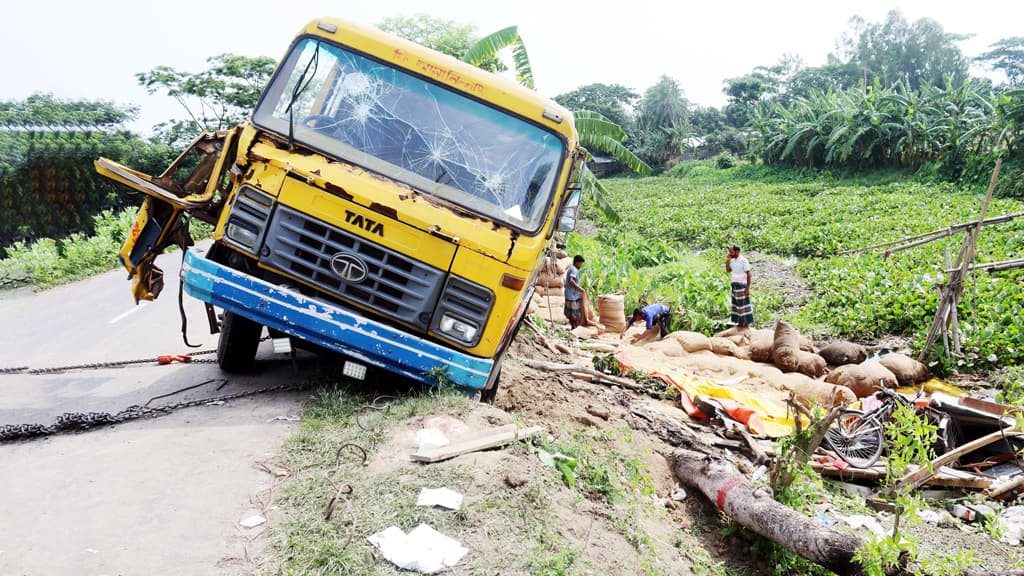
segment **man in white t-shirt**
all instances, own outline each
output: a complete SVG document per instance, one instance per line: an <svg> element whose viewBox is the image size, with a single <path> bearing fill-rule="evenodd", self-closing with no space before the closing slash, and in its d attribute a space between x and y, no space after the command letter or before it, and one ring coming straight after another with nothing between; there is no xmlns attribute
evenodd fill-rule
<svg viewBox="0 0 1024 576"><path fill-rule="evenodd" d="M734 245L728 248L728 256L726 262L726 269L730 274L732 297L731 322L743 329L753 323L753 313L750 301L751 265L745 256L741 255L739 246Z"/></svg>

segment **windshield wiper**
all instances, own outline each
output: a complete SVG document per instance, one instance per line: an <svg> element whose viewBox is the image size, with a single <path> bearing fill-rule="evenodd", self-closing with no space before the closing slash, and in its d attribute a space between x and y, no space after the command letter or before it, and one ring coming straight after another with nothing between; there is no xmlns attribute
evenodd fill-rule
<svg viewBox="0 0 1024 576"><path fill-rule="evenodd" d="M293 88L290 100L286 109L289 115L288 140L289 148L293 147L294 143L293 133L294 129L294 105L296 101L312 80L316 73L318 65L318 60L320 48L320 41L317 41L315 50L302 73L296 82ZM312 65L312 74L309 73ZM307 80L307 73L309 77Z"/></svg>

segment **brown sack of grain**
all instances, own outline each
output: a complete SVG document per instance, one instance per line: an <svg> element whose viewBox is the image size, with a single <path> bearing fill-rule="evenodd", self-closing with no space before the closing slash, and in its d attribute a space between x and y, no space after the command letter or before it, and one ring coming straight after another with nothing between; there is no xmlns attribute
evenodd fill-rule
<svg viewBox="0 0 1024 576"><path fill-rule="evenodd" d="M593 309L593 305L587 292L583 292L581 296L581 304L583 311L583 324L586 326L595 327L599 327L599 333L604 330L604 326L599 323L598 318Z"/></svg>
<svg viewBox="0 0 1024 576"><path fill-rule="evenodd" d="M710 339L712 351L717 355L728 356L735 356L737 345L727 338L714 337Z"/></svg>
<svg viewBox="0 0 1024 576"><path fill-rule="evenodd" d="M864 362L859 365L863 370L869 380L873 383L877 383L889 387L893 387L897 385L897 379L894 373L877 360L872 359Z"/></svg>
<svg viewBox="0 0 1024 576"><path fill-rule="evenodd" d="M817 378L825 373L826 363L824 359L820 355L802 350L798 351L799 362L797 371L812 378Z"/></svg>
<svg viewBox="0 0 1024 576"><path fill-rule="evenodd" d="M665 337L674 339L678 342L686 352L691 353L706 350L712 350L711 340L706 335L695 332L687 331L677 331L669 334Z"/></svg>
<svg viewBox="0 0 1024 576"><path fill-rule="evenodd" d="M860 398L869 396L879 389L883 380L890 384L895 382L895 376L877 361L872 361L859 364L849 364L838 367L829 373L824 380L828 382L843 385L849 388Z"/></svg>
<svg viewBox="0 0 1024 576"><path fill-rule="evenodd" d="M794 372L780 375L772 379L774 383L781 385L785 389L792 392L806 404L808 403L825 407L834 399L833 405L848 404L855 402L857 398L853 391L844 386L831 384L821 380L813 379L803 374Z"/></svg>
<svg viewBox="0 0 1024 576"><path fill-rule="evenodd" d="M848 364L861 364L867 357L867 351L863 346L854 343L842 341L837 341L829 344L818 351L818 354L823 357L828 364L832 366L842 366Z"/></svg>
<svg viewBox="0 0 1024 576"><path fill-rule="evenodd" d="M650 344L645 347L649 350L657 351L669 357L680 357L685 353L681 345L677 340L670 338L664 338L661 340Z"/></svg>
<svg viewBox="0 0 1024 576"><path fill-rule="evenodd" d="M787 323L780 320L777 324L774 332L773 349L773 359L775 366L784 372L791 372L796 371L799 365L799 356L798 356L800 337L799 333L791 326Z"/></svg>
<svg viewBox="0 0 1024 576"><path fill-rule="evenodd" d="M597 304L600 323L605 326L606 331L613 333L621 333L625 327L624 298L622 294L608 294L598 296Z"/></svg>
<svg viewBox="0 0 1024 576"><path fill-rule="evenodd" d="M811 352L816 352L814 341L811 337L800 334L799 339L799 344L800 350Z"/></svg>
<svg viewBox="0 0 1024 576"><path fill-rule="evenodd" d="M772 362L774 339L774 332L770 330L760 329L751 332L750 339L750 347L751 359L758 362Z"/></svg>
<svg viewBox="0 0 1024 576"><path fill-rule="evenodd" d="M740 328L738 325L717 333L712 337L719 337L728 339L738 346L745 346L750 344L750 338L751 332L749 327Z"/></svg>
<svg viewBox="0 0 1024 576"><path fill-rule="evenodd" d="M883 356L878 360L882 365L892 372L900 386L910 386L924 381L928 379L929 375L927 367L922 363L903 354L896 353L892 353Z"/></svg>

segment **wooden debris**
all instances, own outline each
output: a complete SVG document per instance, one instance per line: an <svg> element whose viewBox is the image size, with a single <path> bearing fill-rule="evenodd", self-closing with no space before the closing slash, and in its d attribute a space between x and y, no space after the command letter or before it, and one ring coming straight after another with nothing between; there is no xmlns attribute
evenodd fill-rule
<svg viewBox="0 0 1024 576"><path fill-rule="evenodd" d="M446 446L421 452L417 452L411 455L412 460L427 463L437 462L455 457L464 454L501 446L519 440L531 437L545 430L543 426L537 426L520 429L514 424L510 424L491 430L480 436L455 442Z"/></svg>
<svg viewBox="0 0 1024 576"><path fill-rule="evenodd" d="M935 459L931 463L931 470L927 467L923 467L906 475L897 482L896 489L914 489L923 484L936 472L942 467L957 460L961 456L969 453L1005 438L1023 436L1019 432L999 430L962 445L953 450L948 451Z"/></svg>
<svg viewBox="0 0 1024 576"><path fill-rule="evenodd" d="M566 371L574 373L584 374L598 378L598 382L603 381L634 390L645 390L643 386L628 378L624 378L605 374L597 370L576 364L561 364L527 359L523 359L523 364L532 368L551 371Z"/></svg>
<svg viewBox="0 0 1024 576"><path fill-rule="evenodd" d="M984 492L987 498L999 500L1014 496L1024 489L1024 475L1019 475L998 485L994 485Z"/></svg>

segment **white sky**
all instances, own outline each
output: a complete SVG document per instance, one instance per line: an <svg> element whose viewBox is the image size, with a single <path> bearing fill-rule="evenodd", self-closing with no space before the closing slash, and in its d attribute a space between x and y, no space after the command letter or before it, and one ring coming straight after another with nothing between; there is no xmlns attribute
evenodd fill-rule
<svg viewBox="0 0 1024 576"><path fill-rule="evenodd" d="M480 36L516 24L528 48L538 90L551 97L592 82L619 83L642 93L663 74L676 78L690 102L721 107L726 101L721 91L723 79L743 75L759 65L772 65L785 53L799 54L808 66L821 65L854 14L877 23L893 8L899 8L910 22L926 16L937 20L947 32L976 35L959 46L968 57L977 55L998 39L1024 34L1024 2L1017 0L974 2L927 0L795 0L778 2L743 0L699 2L641 0L574 2L543 0L490 1L484 0L364 0L357 2L306 0L182 0L153 4L132 0L21 0L5 4L0 46L0 100L22 99L36 92L49 92L62 99L102 99L141 107L141 118L131 128L144 133L155 123L184 114L173 100L163 95L147 95L133 75L163 64L194 73L205 68L205 58L225 52L280 59L294 35L310 20L322 15L333 15L372 25L387 17L421 13L476 26Z"/></svg>

